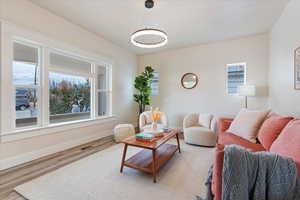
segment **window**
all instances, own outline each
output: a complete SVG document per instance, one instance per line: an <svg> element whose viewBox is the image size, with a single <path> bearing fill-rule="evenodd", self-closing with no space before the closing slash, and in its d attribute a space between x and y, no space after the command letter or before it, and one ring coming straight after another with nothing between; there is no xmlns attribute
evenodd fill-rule
<svg viewBox="0 0 300 200"><path fill-rule="evenodd" d="M36 47L25 44L14 42L13 45L13 61L12 65L13 77L13 81L15 96L15 122L13 126L17 128L21 127L36 126L38 123L38 116L39 110L38 106L39 104L40 82L40 73L39 56L40 48Z"/></svg>
<svg viewBox="0 0 300 200"><path fill-rule="evenodd" d="M98 116L103 116L107 115L110 111L109 107L110 107L109 103L111 94L109 80L108 82L109 73L110 73L107 67L103 66L97 66L96 68L97 72L97 76L98 80L97 85L97 92L98 110Z"/></svg>
<svg viewBox="0 0 300 200"><path fill-rule="evenodd" d="M228 94L237 94L238 90L238 86L245 84L246 80L246 63L237 63L235 64L228 64L227 67L227 90Z"/></svg>
<svg viewBox="0 0 300 200"><path fill-rule="evenodd" d="M159 74L158 72L154 72L153 74L154 76L151 83L151 94L154 95L158 95L159 93Z"/></svg>
<svg viewBox="0 0 300 200"><path fill-rule="evenodd" d="M29 42L25 42L17 40L13 42L12 78L12 82L14 89L11 95L15 98L12 113L14 117L13 126L10 119L7 125L8 129L25 129L33 127L46 127L50 124L56 124L81 120L94 119L111 115L111 74L111 65L102 63L100 66L100 61L95 61L71 55L55 50L41 46L34 45Z"/></svg>
<svg viewBox="0 0 300 200"><path fill-rule="evenodd" d="M91 90L89 78L53 72L49 72L49 97L50 119L50 123L58 123L86 119L90 119L91 94Z"/></svg>
<svg viewBox="0 0 300 200"><path fill-rule="evenodd" d="M83 61L67 56L51 52L50 55L49 83L49 93L50 123L58 123L79 120L88 119L92 116L90 114L91 106L91 87L90 83L91 73L91 64L87 62Z"/></svg>
<svg viewBox="0 0 300 200"><path fill-rule="evenodd" d="M80 73L84 73L86 74L91 73L91 63L83 61L67 56L61 55L57 53L50 53L50 64L52 69L55 69L61 71L61 70L66 71Z"/></svg>

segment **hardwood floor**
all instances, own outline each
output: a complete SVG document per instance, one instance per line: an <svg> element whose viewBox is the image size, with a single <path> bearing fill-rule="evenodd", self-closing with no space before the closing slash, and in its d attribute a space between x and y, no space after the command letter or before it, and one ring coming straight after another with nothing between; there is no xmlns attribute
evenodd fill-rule
<svg viewBox="0 0 300 200"><path fill-rule="evenodd" d="M112 135L99 140L95 141L85 144L60 152L26 163L16 167L5 170L0 171L0 199L3 200L27 200L16 192L14 190L15 187L26 182L57 169L73 162L87 156L100 151L109 147L114 144Z"/></svg>
<svg viewBox="0 0 300 200"><path fill-rule="evenodd" d="M6 197L2 197L5 199L3 200L28 200L26 199L22 196L16 192L14 191L10 192Z"/></svg>

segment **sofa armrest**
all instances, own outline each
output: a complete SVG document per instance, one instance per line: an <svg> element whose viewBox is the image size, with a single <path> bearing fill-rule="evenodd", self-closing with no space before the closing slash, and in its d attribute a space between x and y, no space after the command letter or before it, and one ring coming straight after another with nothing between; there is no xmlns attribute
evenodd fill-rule
<svg viewBox="0 0 300 200"><path fill-rule="evenodd" d="M192 114L188 114L188 115L184 117L183 123L183 127L184 129L190 127L195 126L200 124L198 122L199 118L199 114L195 114L196 113Z"/></svg>
<svg viewBox="0 0 300 200"><path fill-rule="evenodd" d="M215 152L215 158L213 168L212 186L211 188L212 192L214 195L214 200L221 200L222 192L222 174L223 170L224 152L224 145L222 145L218 144L216 149Z"/></svg>
<svg viewBox="0 0 300 200"><path fill-rule="evenodd" d="M218 122L218 133L219 135L225 132L229 128L231 124L234 119L232 118L220 118Z"/></svg>

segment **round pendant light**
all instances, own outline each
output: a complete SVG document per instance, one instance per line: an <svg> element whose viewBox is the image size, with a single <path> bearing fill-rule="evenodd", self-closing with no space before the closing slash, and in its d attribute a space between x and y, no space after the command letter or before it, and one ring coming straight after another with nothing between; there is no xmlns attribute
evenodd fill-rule
<svg viewBox="0 0 300 200"><path fill-rule="evenodd" d="M153 8L154 6L154 1L152 0L146 0L145 3L145 7L149 9Z"/></svg>
<svg viewBox="0 0 300 200"><path fill-rule="evenodd" d="M135 46L143 48L155 48L163 46L168 42L168 38L166 33L163 31L156 29L142 29L135 32L131 35L131 41ZM156 41L142 41L141 37L146 37L149 36L155 38Z"/></svg>
<svg viewBox="0 0 300 200"><path fill-rule="evenodd" d="M144 28L146 29L141 29L137 31L132 34L130 39L132 44L138 47L145 48L155 48L163 46L167 44L168 40L167 34L163 31L158 29L154 29ZM149 9L153 8L154 6L154 1L152 0L146 0L145 3L145 7Z"/></svg>

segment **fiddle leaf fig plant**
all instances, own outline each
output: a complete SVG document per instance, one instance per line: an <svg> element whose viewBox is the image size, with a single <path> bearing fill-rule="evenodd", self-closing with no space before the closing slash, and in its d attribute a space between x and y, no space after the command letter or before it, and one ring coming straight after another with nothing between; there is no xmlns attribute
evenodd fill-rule
<svg viewBox="0 0 300 200"><path fill-rule="evenodd" d="M134 101L138 103L139 107L139 114L143 113L145 110L147 105L150 105L151 101L151 97L150 99L151 93L151 82L154 76L153 74L154 70L151 66L146 66L145 69L146 70L135 78L134 86L137 91L134 95Z"/></svg>

